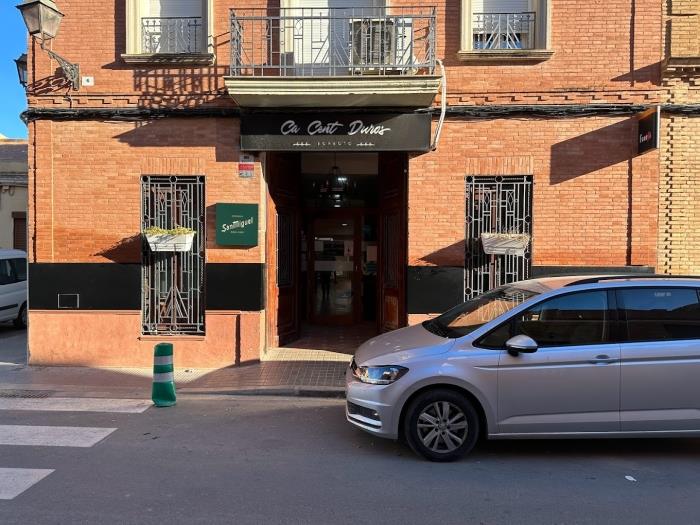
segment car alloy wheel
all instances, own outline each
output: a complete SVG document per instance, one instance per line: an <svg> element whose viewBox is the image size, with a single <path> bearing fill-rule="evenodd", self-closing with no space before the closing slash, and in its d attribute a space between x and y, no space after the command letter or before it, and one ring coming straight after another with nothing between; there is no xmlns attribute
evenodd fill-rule
<svg viewBox="0 0 700 525"><path fill-rule="evenodd" d="M471 450L476 443L479 433L479 421L476 411L468 399L456 391L444 389L438 389L424 392L411 402L407 409L404 421L404 434L408 443L415 452L432 461L451 461L459 458Z"/></svg>
<svg viewBox="0 0 700 525"><path fill-rule="evenodd" d="M468 430L468 424L464 412L457 406L447 401L431 403L419 414L417 426L418 435L425 446L434 452L451 452L457 449L465 440Z"/></svg>

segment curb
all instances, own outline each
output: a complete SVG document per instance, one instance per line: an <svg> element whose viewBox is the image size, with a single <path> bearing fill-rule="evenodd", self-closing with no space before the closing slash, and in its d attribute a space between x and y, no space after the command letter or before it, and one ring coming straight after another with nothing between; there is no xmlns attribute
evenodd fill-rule
<svg viewBox="0 0 700 525"><path fill-rule="evenodd" d="M228 389L206 388L189 388L185 387L178 390L178 392L184 395L217 395L240 396L270 396L293 397L345 399L345 389L336 387L305 387L283 386L281 387L262 387L247 389Z"/></svg>

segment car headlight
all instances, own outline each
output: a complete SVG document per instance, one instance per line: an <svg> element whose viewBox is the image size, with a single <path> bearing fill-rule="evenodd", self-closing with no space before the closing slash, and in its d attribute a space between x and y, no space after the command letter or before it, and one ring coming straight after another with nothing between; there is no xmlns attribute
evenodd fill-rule
<svg viewBox="0 0 700 525"><path fill-rule="evenodd" d="M383 385L389 384L394 382L407 373L408 369L404 367L393 365L389 365L387 366L359 366L354 369L354 376L359 380L364 383Z"/></svg>

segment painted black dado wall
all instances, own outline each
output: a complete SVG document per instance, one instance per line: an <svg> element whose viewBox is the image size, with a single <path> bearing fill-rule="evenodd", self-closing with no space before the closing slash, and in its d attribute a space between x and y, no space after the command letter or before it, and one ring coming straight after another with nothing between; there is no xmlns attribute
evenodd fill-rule
<svg viewBox="0 0 700 525"><path fill-rule="evenodd" d="M407 313L414 314L440 313L464 301L464 268L442 266L438 267L422 266L409 266L407 274ZM641 273L653 273L655 268L646 266L600 267L582 266L533 266L530 273L533 278L538 277L572 275L618 274Z"/></svg>
<svg viewBox="0 0 700 525"><path fill-rule="evenodd" d="M411 314L443 312L451 307L464 301L464 267L409 266L407 274L407 313Z"/></svg>
<svg viewBox="0 0 700 525"><path fill-rule="evenodd" d="M141 310L141 264L100 263L30 263L28 284L30 309L58 310L58 294L79 294L79 310ZM206 264L205 285L206 310L229 310L258 311L264 309L264 265L257 263L247 263L225 264Z"/></svg>

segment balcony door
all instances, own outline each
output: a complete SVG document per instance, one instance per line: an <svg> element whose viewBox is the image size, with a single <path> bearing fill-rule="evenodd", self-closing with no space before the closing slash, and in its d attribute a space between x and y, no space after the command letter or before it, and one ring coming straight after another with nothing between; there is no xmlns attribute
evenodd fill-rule
<svg viewBox="0 0 700 525"><path fill-rule="evenodd" d="M385 0L345 0L341 2L334 0L283 0L281 4L280 37L281 48L280 57L285 75L306 76L330 76L354 74L360 72L367 62L387 54L388 50L394 50L396 42L394 26L396 21L386 21L385 16ZM381 63L387 63L383 57Z"/></svg>

